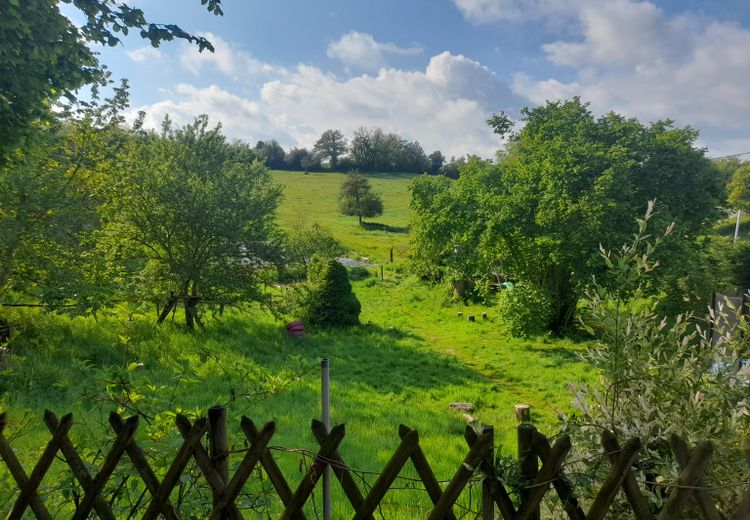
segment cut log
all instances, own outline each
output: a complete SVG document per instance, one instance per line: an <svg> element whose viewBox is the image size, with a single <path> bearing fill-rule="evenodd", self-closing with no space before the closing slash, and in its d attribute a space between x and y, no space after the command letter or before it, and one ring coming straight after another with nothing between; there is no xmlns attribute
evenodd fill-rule
<svg viewBox="0 0 750 520"><path fill-rule="evenodd" d="M466 412L470 412L474 411L474 406L472 403L464 402L453 402L449 404L449 408L452 409Z"/></svg>

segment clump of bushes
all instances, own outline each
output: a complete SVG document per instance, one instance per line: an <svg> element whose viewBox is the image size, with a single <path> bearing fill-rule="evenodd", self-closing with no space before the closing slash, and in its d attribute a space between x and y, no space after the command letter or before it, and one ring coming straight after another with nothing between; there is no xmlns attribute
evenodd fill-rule
<svg viewBox="0 0 750 520"><path fill-rule="evenodd" d="M358 281L363 280L369 277L371 273L366 267L356 266L349 269L349 277L351 280Z"/></svg>
<svg viewBox="0 0 750 520"><path fill-rule="evenodd" d="M544 290L526 282L519 282L514 286L503 290L499 297L499 306L501 314L508 325L510 333L517 337L527 337L543 333L548 328L552 315L552 307L549 296Z"/></svg>
<svg viewBox="0 0 750 520"><path fill-rule="evenodd" d="M339 262L335 260L323 260L316 256L311 263L308 270L308 281L298 292L296 309L298 317L310 325L325 328L336 328L352 326L359 324L359 317L361 310L361 304L353 293L346 268Z"/></svg>
<svg viewBox="0 0 750 520"><path fill-rule="evenodd" d="M610 430L620 439L639 437L643 446L634 464L636 479L651 481L658 475L667 483L678 483L680 468L670 448L671 434L677 434L691 444L707 440L714 442L714 464L710 465L706 480L716 486L711 495L721 512L728 514L742 498L743 487L732 484L743 481L746 468L742 450L750 441L750 402L747 397L750 383L750 370L740 367L749 354L747 339L750 329L750 319L737 310L729 308L703 315L689 312L669 317L660 311L659 298L649 296L652 273L659 265L652 258L665 237L646 235L647 216L639 222L639 232L632 243L615 252L602 255L615 283L606 287L594 281L585 293L586 314L582 324L595 340L584 357L602 377L598 386L571 385L576 413L567 419L566 428L574 439L572 460L589 461L600 455L602 429ZM656 518L664 505L662 486L647 488L652 512ZM581 486L604 479L606 470L602 464L582 479Z"/></svg>

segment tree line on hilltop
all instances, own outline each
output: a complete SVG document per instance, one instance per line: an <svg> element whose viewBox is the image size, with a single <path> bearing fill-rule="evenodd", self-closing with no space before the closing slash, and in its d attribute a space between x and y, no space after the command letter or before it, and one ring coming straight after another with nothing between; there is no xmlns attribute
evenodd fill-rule
<svg viewBox="0 0 750 520"><path fill-rule="evenodd" d="M394 172L427 173L434 175L444 175L451 178L458 178L458 168L467 161L464 157L452 157L448 162L441 151L437 150L427 155L418 141L410 141L392 132L386 132L379 128L360 127L349 140L340 130L330 129L323 132L310 151L303 147L293 147L287 151L274 139L257 142L252 152L270 168L278 170L307 171L336 171L345 172L353 170L368 172Z"/></svg>

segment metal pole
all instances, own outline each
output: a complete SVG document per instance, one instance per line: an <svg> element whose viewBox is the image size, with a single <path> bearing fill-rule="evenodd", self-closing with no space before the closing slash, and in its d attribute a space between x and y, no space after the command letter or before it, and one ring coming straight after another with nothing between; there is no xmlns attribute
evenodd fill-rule
<svg viewBox="0 0 750 520"><path fill-rule="evenodd" d="M734 236L734 240L735 244L738 239L739 235L740 224L741 216L741 210L737 209L737 217Z"/></svg>
<svg viewBox="0 0 750 520"><path fill-rule="evenodd" d="M322 375L321 395L322 403L322 421L325 427L327 433L330 431L330 390L329 367L329 358L324 358L321 363ZM331 520L331 498L330 475L330 466L326 464L323 475L323 506L324 520Z"/></svg>

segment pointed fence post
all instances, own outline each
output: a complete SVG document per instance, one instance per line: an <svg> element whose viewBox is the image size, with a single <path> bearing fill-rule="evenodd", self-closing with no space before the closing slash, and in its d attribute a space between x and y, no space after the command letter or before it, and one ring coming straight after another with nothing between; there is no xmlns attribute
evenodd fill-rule
<svg viewBox="0 0 750 520"><path fill-rule="evenodd" d="M526 405L516 405L515 409L516 417L522 423L517 427L518 457L522 480L528 485L532 485L538 473L538 457L533 447L533 440L536 429L530 422L530 408ZM540 520L540 511L538 507L533 510L529 516L529 520ZM529 500L529 489L522 489L521 494L521 504Z"/></svg>
<svg viewBox="0 0 750 520"><path fill-rule="evenodd" d="M494 502L492 495L492 487L489 476L485 476L482 482L482 520L494 520L495 517ZM485 459L489 467L493 467L495 462L494 459L494 429L491 425L484 428L484 433L490 436L491 440L488 448L487 449L487 455Z"/></svg>
<svg viewBox="0 0 750 520"><path fill-rule="evenodd" d="M330 385L329 362L329 358L324 358L321 363L321 388L322 420L327 434L330 430ZM326 464L323 475L323 506L324 520L330 520L332 511L331 502L330 465Z"/></svg>
<svg viewBox="0 0 750 520"><path fill-rule="evenodd" d="M209 453L212 463L217 472L223 481L225 486L229 481L229 457L228 459L229 446L227 424L227 415L226 410L223 406L215 405L208 409L208 423ZM220 501L221 496L214 493L213 498L214 506Z"/></svg>

